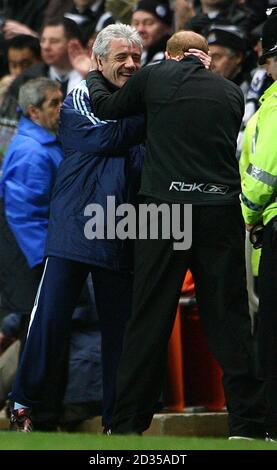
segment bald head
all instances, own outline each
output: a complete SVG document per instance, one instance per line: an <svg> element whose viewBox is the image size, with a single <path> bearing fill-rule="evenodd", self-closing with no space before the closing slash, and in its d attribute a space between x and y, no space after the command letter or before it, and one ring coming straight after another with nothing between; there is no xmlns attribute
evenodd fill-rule
<svg viewBox="0 0 277 470"><path fill-rule="evenodd" d="M184 58L184 53L189 51L188 50L192 48L201 50L207 54L209 50L207 40L203 36L192 31L179 31L172 35L170 39L167 41L167 45L166 50L168 58L176 59L180 59Z"/></svg>

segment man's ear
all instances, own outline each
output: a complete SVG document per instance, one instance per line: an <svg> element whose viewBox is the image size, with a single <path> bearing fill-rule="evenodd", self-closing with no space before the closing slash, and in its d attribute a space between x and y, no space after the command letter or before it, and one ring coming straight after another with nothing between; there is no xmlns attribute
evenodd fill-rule
<svg viewBox="0 0 277 470"><path fill-rule="evenodd" d="M27 109L27 114L30 118L31 120L36 122L39 118L39 108L36 107L32 105L29 105Z"/></svg>
<svg viewBox="0 0 277 470"><path fill-rule="evenodd" d="M98 55L96 55L95 58L95 60L97 64L97 69L102 72L103 68L103 65L101 57Z"/></svg>
<svg viewBox="0 0 277 470"><path fill-rule="evenodd" d="M165 56L166 60L171 59L171 56L169 52L167 51L165 51Z"/></svg>
<svg viewBox="0 0 277 470"><path fill-rule="evenodd" d="M235 61L237 65L240 65L243 61L244 55L243 53L239 51L235 56Z"/></svg>

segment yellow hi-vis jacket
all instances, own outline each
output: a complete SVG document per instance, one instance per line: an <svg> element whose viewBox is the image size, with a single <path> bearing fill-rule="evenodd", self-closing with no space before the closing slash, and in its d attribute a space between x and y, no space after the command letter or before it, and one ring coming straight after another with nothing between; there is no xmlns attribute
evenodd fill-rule
<svg viewBox="0 0 277 470"><path fill-rule="evenodd" d="M252 150L252 144L255 140L255 136L259 110L250 118L248 122L244 132L243 139L242 151L239 162L239 166L241 177L242 187L243 187L245 175L247 175L246 171L253 157ZM254 276L258 276L260 258L261 254L261 249L255 249L254 250L252 246L251 255L251 262L252 272Z"/></svg>
<svg viewBox="0 0 277 470"><path fill-rule="evenodd" d="M242 175L242 192L241 196L242 208L245 223L252 224L262 220L265 225L274 217L277 216L277 80L265 91L260 100L262 104L257 113L257 122L255 130L253 134L249 165Z"/></svg>

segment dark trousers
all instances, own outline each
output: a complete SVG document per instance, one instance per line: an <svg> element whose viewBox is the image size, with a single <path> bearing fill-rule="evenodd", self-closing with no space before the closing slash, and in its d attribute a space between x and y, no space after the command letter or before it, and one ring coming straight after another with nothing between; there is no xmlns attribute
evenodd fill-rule
<svg viewBox="0 0 277 470"><path fill-rule="evenodd" d="M261 372L266 382L267 409L266 426L270 434L277 436L277 216L266 225L264 230L262 250L259 273L259 316L258 339L258 346L261 369Z"/></svg>
<svg viewBox="0 0 277 470"><path fill-rule="evenodd" d="M38 407L41 402L48 402L60 403L63 397L65 380L64 359L68 352L70 340L72 315L83 286L90 271L91 272L102 337L103 398L103 424L107 426L111 425L111 419L114 402L116 376L126 322L129 317L131 309L132 277L128 274L122 274L106 269L60 258L50 257L47 261L43 277L40 285L32 314L34 314L29 333L22 355L11 396L12 400L30 407Z"/></svg>
<svg viewBox="0 0 277 470"><path fill-rule="evenodd" d="M224 373L223 382L229 416L230 434L264 436L263 420L264 416L263 397L263 384L255 375L253 355L253 344L247 298L244 250L244 226L239 205L235 206L225 206L193 207L192 233L192 247L186 251L174 251L172 240L137 240L135 248L135 262L133 308L132 315L127 327L118 376L116 405L113 420L113 429L115 433L140 433L147 429L150 424L155 406L160 394L163 382L168 342L174 321L183 280L187 269L191 269L195 280L197 300L202 323L209 346L222 368Z"/></svg>

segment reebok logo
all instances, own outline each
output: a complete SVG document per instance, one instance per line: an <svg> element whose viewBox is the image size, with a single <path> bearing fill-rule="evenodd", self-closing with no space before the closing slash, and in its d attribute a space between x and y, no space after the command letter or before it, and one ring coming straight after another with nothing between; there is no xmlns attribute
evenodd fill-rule
<svg viewBox="0 0 277 470"><path fill-rule="evenodd" d="M205 184L207 183L186 183L178 181L172 181L169 188L169 191L186 192L197 192L223 195L227 193L229 189L229 187L224 185L211 183Z"/></svg>

